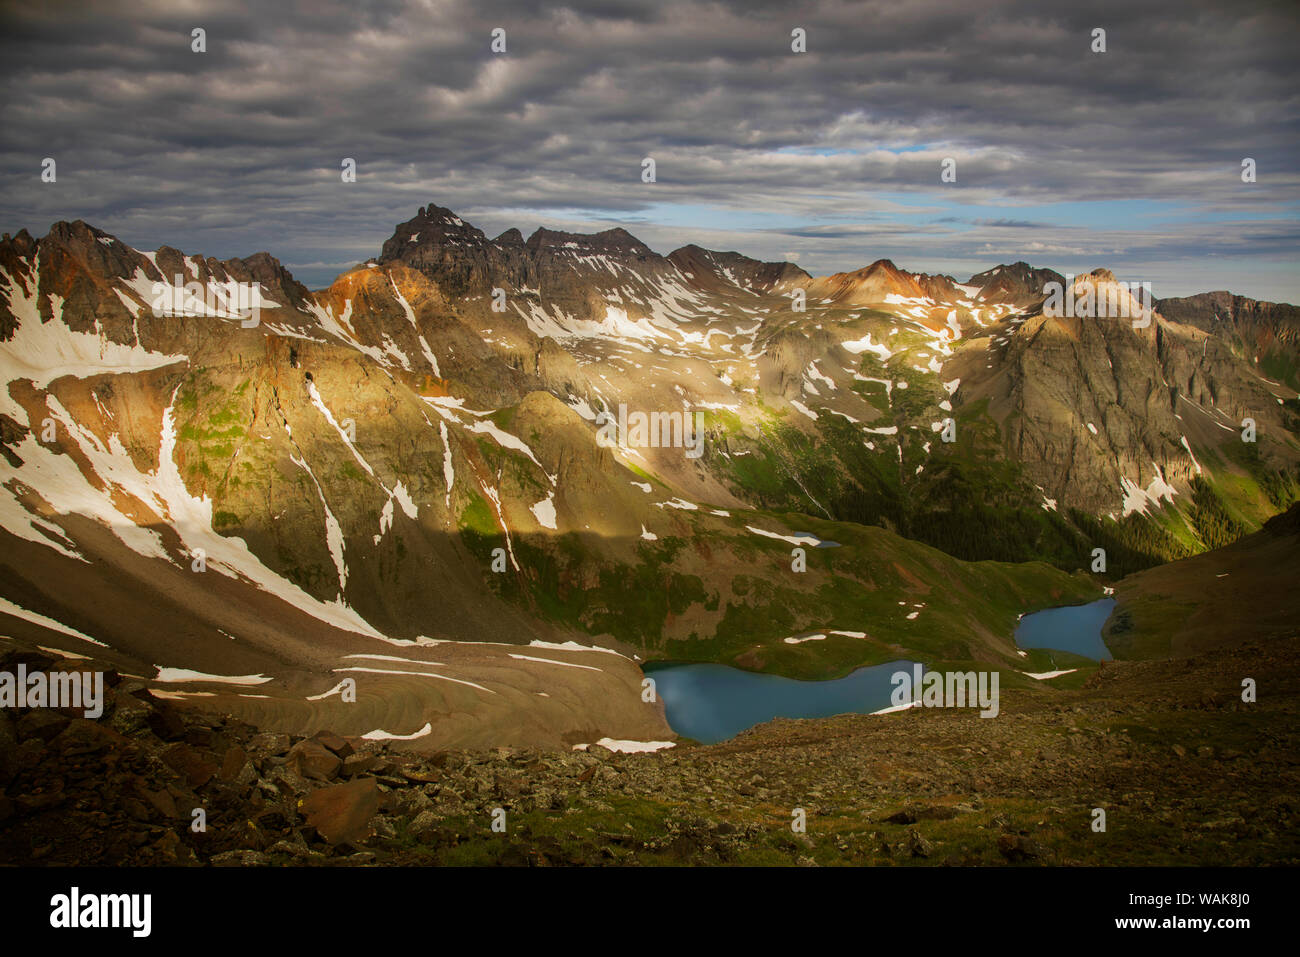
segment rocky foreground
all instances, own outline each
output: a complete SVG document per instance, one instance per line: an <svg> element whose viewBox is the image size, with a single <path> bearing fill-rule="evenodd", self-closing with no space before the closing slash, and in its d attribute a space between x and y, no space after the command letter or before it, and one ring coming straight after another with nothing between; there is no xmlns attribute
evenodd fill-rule
<svg viewBox="0 0 1300 957"><path fill-rule="evenodd" d="M109 673L104 714L97 722L47 709L0 711L0 862L8 864L248 865L589 864L1300 864L1300 757L1296 713L1300 697L1300 640L1295 637L1168 662L1109 663L1077 690L1004 691L1000 717L981 720L974 711L917 710L890 715L774 722L716 746L682 745L655 755L525 750L416 752L388 744L322 733L307 739L266 731L157 698L139 682ZM2 641L0 670L90 667L86 660L57 660L42 650ZM1241 702L1243 677L1257 679L1258 703ZM796 807L807 814L806 834L791 829ZM1106 831L1093 830L1094 808L1105 810ZM504 810L504 833L492 829L497 808Z"/></svg>

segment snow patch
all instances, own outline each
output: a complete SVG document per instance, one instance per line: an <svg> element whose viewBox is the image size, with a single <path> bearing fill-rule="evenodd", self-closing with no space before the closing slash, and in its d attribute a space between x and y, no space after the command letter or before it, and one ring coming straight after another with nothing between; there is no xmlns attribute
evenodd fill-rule
<svg viewBox="0 0 1300 957"><path fill-rule="evenodd" d="M628 740L618 740L606 737L598 740L595 744L617 753L649 753L674 747L676 742L666 741L647 741L643 742Z"/></svg>
<svg viewBox="0 0 1300 957"><path fill-rule="evenodd" d="M158 672L152 680L164 683L202 682L209 683L219 683L239 685L260 685L272 680L272 678L261 674L253 675L231 676L209 674L182 668L157 666Z"/></svg>
<svg viewBox="0 0 1300 957"><path fill-rule="evenodd" d="M424 726L419 730L410 734L398 734L389 732L382 729L375 729L360 736L366 740L378 741L389 740L413 740L426 736L432 732L431 723L426 722Z"/></svg>
<svg viewBox="0 0 1300 957"><path fill-rule="evenodd" d="M530 506L530 510L537 520L543 527L553 530L557 530L557 518L554 500L555 494L553 490L547 498Z"/></svg>
<svg viewBox="0 0 1300 957"><path fill-rule="evenodd" d="M787 637L783 639L784 643L791 645L795 645L809 641L823 640L827 637L826 634L819 633L800 637Z"/></svg>

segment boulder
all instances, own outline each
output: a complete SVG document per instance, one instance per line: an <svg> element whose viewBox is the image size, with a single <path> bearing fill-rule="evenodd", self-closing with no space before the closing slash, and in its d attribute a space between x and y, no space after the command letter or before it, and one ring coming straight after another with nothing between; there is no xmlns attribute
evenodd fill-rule
<svg viewBox="0 0 1300 957"><path fill-rule="evenodd" d="M356 844L368 836L370 821L380 808L380 794L377 783L372 779L364 778L316 790L301 801L298 807L306 821L330 844Z"/></svg>
<svg viewBox="0 0 1300 957"><path fill-rule="evenodd" d="M22 740L33 738L48 742L58 735L69 723L69 718L50 710L44 709L33 709L19 719L17 723L17 736Z"/></svg>
<svg viewBox="0 0 1300 957"><path fill-rule="evenodd" d="M191 787L201 787L213 778L219 770L217 764L206 755L185 743L177 743L162 753L162 760L184 778Z"/></svg>
<svg viewBox="0 0 1300 957"><path fill-rule="evenodd" d="M343 775L351 777L371 771L376 765L377 759L374 755L360 754L352 754L343 759Z"/></svg>
<svg viewBox="0 0 1300 957"><path fill-rule="evenodd" d="M50 747L66 758L89 754L97 754L126 744L126 739L110 727L82 718L71 719L61 732L52 739Z"/></svg>
<svg viewBox="0 0 1300 957"><path fill-rule="evenodd" d="M342 760L325 745L314 739L306 739L291 747L286 760L287 766L305 778L327 781L332 780L338 776L342 768Z"/></svg>
<svg viewBox="0 0 1300 957"><path fill-rule="evenodd" d="M326 730L318 732L313 738L341 759L345 759L353 754L355 749L345 738L330 731Z"/></svg>
<svg viewBox="0 0 1300 957"><path fill-rule="evenodd" d="M289 751L291 746L291 740L289 734L278 732L263 732L254 735L249 742L249 750L270 755L282 755Z"/></svg>
<svg viewBox="0 0 1300 957"><path fill-rule="evenodd" d="M1030 838L1020 835L1004 833L997 838L997 847L1000 854L1009 861L1014 862L1037 860L1043 856L1043 849L1038 843Z"/></svg>

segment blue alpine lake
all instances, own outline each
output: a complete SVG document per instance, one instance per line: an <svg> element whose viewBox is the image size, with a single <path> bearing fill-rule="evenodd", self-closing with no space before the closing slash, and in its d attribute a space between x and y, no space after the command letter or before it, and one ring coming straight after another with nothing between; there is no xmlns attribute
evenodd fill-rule
<svg viewBox="0 0 1300 957"><path fill-rule="evenodd" d="M1111 597L1086 604L1053 608L1025 615L1019 623L1015 633L1015 640L1020 648L1042 648L1067 651L1095 660L1111 660L1112 656L1102 640L1101 631L1116 603Z"/></svg>
<svg viewBox="0 0 1300 957"><path fill-rule="evenodd" d="M891 707L892 675L899 670L912 671L912 661L899 661L861 668L840 679L817 681L797 680L774 675L749 672L721 664L705 663L650 665L644 671L655 680L657 694L665 704L667 722L676 733L709 744L725 741L749 727L778 718L817 718L849 713L867 714Z"/></svg>

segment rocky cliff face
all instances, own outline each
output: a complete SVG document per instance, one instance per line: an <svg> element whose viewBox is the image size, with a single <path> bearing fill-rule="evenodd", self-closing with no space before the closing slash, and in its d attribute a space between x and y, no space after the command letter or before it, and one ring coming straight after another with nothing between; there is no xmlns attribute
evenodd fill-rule
<svg viewBox="0 0 1300 957"><path fill-rule="evenodd" d="M1230 345L1235 353L1254 362L1261 373L1296 390L1300 390L1300 370L1295 359L1300 352L1300 308L1290 304L1263 302L1221 291L1184 298L1159 300L1156 307L1163 315L1181 324L1193 326Z"/></svg>
<svg viewBox="0 0 1300 957"><path fill-rule="evenodd" d="M978 298L996 302L1012 302L1020 306L1026 306L1042 299L1045 287L1050 283L1064 284L1065 277L1049 269L1037 269L1022 261L1009 265L1002 265L971 277L968 284L979 289Z"/></svg>
<svg viewBox="0 0 1300 957"><path fill-rule="evenodd" d="M1258 373L1254 362L1238 353L1233 343L1190 323L1172 321L1157 309L1147 327L1136 327L1140 304L1129 298L1122 316L1044 316L1042 307L981 338L986 349L966 352L953 366L963 373L963 399L989 398L991 411L1005 423L1008 447L1050 498L1095 514L1146 512L1185 494L1194 479L1261 460L1285 471L1295 466L1295 442L1285 401L1292 396ZM1081 293L1084 284L1118 299L1128 295L1108 271L1100 270L1075 279ZM1254 514L1255 525L1286 502L1263 506L1243 500L1238 507ZM1241 442L1246 419L1256 422L1256 443ZM1113 508L1115 475L1125 491L1120 510Z"/></svg>
<svg viewBox="0 0 1300 957"><path fill-rule="evenodd" d="M695 287L726 295L735 295L737 288L755 294L771 293L781 295L811 282L812 276L793 264L786 262L761 262L734 252L716 252L689 244L674 251L667 257Z"/></svg>

